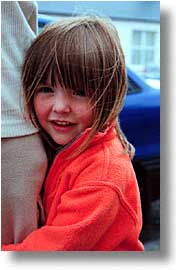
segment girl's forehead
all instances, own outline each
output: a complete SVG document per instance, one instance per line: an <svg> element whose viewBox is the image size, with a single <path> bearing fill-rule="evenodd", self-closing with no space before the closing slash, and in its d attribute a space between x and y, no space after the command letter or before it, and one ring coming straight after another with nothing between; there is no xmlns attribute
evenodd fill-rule
<svg viewBox="0 0 176 270"><path fill-rule="evenodd" d="M54 70L54 68L50 68L44 79L42 81L42 85L43 83L45 84L53 87L56 88L56 89L61 87L62 88L64 89L62 90L69 91L72 89L67 87L67 89L59 79L60 78L59 76L59 72L56 67Z"/></svg>
<svg viewBox="0 0 176 270"><path fill-rule="evenodd" d="M52 86L56 86L60 85L59 78L58 80L58 75L57 71L53 68L54 69L50 68L49 68L48 72L45 77L43 81L45 83Z"/></svg>

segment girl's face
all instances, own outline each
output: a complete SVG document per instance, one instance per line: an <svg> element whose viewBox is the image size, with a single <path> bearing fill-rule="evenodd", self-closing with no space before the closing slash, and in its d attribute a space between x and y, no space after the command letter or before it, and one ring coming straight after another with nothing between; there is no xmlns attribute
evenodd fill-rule
<svg viewBox="0 0 176 270"><path fill-rule="evenodd" d="M87 128L91 126L93 121L93 115L92 106L89 101L89 98L84 96L84 93L80 91L67 91L57 82L56 86L52 87L49 80L43 85L39 85L34 96L34 107L37 118L39 122L42 127L51 137L56 143L63 146L68 143L83 131Z"/></svg>

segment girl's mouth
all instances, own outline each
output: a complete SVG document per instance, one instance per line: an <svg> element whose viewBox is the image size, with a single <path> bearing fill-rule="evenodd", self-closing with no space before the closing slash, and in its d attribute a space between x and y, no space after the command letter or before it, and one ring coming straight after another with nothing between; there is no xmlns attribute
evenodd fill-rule
<svg viewBox="0 0 176 270"><path fill-rule="evenodd" d="M50 122L54 123L53 124L61 126L69 126L74 124L68 121L54 121L56 120Z"/></svg>
<svg viewBox="0 0 176 270"><path fill-rule="evenodd" d="M54 128L59 131L69 131L69 129L70 129L75 125L77 124L67 121L62 121L56 120L52 120L51 122Z"/></svg>

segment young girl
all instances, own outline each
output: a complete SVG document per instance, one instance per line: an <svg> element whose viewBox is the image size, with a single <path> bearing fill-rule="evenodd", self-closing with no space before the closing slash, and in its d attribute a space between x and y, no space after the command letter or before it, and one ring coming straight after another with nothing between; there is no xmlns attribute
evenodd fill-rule
<svg viewBox="0 0 176 270"><path fill-rule="evenodd" d="M38 126L49 145L56 148L57 152L48 174L45 184L43 200L46 214L46 225L34 231L20 244L3 246L3 250L30 251L143 251L143 246L139 239L142 223L140 197L137 182L130 158L133 154L132 148L126 139L121 130L117 119L122 108L127 88L127 82L124 57L116 29L109 21L93 16L71 18L49 25L36 39L27 52L23 70L23 88L30 118L34 124Z"/></svg>

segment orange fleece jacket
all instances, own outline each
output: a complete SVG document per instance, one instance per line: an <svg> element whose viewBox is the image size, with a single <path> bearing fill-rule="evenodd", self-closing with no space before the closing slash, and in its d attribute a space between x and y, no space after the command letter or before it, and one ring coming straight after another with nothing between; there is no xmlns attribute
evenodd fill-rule
<svg viewBox="0 0 176 270"><path fill-rule="evenodd" d="M53 163L45 183L44 199L44 203L46 214L46 225L34 231L20 244L2 246L2 250L21 251L144 251L143 246L139 239L142 223L141 208L139 191L134 171L129 156L125 153L119 140L116 135L114 128L111 128L103 133L98 133L93 139L86 150L78 156L70 160L66 160L85 139L91 129L88 129L72 144L58 154ZM25 210L30 212L30 209Z"/></svg>

